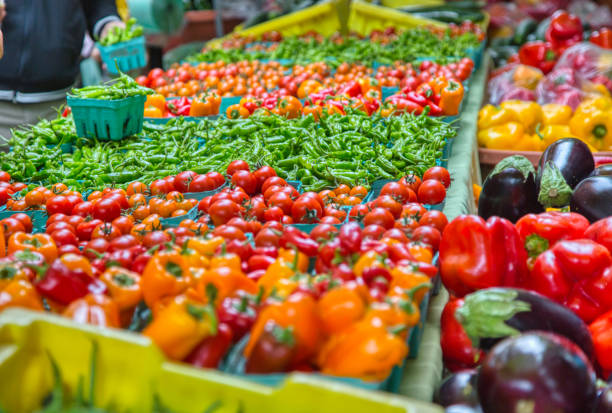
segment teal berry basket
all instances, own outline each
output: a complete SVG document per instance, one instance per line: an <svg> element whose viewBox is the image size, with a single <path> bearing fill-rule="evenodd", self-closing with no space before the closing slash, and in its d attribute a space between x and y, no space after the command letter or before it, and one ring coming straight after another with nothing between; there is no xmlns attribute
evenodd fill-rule
<svg viewBox="0 0 612 413"><path fill-rule="evenodd" d="M101 57L106 66L109 73L117 75L119 71L126 72L135 69L146 67L145 40L144 35L130 40L108 46L103 46L97 42L96 44L100 51Z"/></svg>
<svg viewBox="0 0 612 413"><path fill-rule="evenodd" d="M120 140L125 137L140 133L142 129L146 96L134 96L122 99L114 100L83 99L68 95L67 98L67 104L71 107L75 124L77 135L84 138L97 138L101 140Z"/></svg>

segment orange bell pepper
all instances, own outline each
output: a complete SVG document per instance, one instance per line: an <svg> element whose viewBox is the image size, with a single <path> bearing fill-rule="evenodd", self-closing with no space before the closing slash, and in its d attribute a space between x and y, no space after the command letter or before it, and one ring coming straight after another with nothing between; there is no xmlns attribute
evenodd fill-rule
<svg viewBox="0 0 612 413"><path fill-rule="evenodd" d="M308 268L308 258L304 254L296 251L291 249L280 249L278 257L267 269L263 276L258 280L257 285L258 288L263 288L265 298L271 292L274 286L280 279L289 278L297 272L306 272Z"/></svg>
<svg viewBox="0 0 612 413"><path fill-rule="evenodd" d="M361 277L365 269L372 268L385 267L384 258L374 250L371 250L361 255L353 267L353 271L357 277Z"/></svg>
<svg viewBox="0 0 612 413"><path fill-rule="evenodd" d="M197 269L208 268L210 263L209 259L205 256L201 254L196 250L190 248L185 245L179 250L180 254L184 257L186 263L192 270Z"/></svg>
<svg viewBox="0 0 612 413"><path fill-rule="evenodd" d="M108 291L108 295L115 301L120 311L128 310L136 306L142 299L142 293L140 275L124 268L116 267L110 267L100 277L101 281L106 285Z"/></svg>
<svg viewBox="0 0 612 413"><path fill-rule="evenodd" d="M404 340L388 331L385 323L379 317L370 317L349 326L341 332L334 335L328 340L319 353L317 362L323 374L353 377L369 380L379 381L385 379L390 373L393 366L400 364L406 356L408 349Z"/></svg>
<svg viewBox="0 0 612 413"><path fill-rule="evenodd" d="M211 305L204 305L189 299L173 300L156 314L151 322L143 331L143 335L148 336L164 353L167 357L173 360L184 360L201 341L210 336L215 336L217 329L217 319L214 309Z"/></svg>
<svg viewBox="0 0 612 413"><path fill-rule="evenodd" d="M248 359L251 353L264 332L268 322L272 322L281 327L286 328L291 327L296 344L295 352L293 354L291 365L295 366L307 361L313 357L317 352L322 342L321 319L317 310L317 305L314 299L309 295L301 293L295 293L283 302L271 304L263 309L257 319L251 331L248 344L245 348L244 355Z"/></svg>
<svg viewBox="0 0 612 413"><path fill-rule="evenodd" d="M362 318L365 313L367 302L361 294L356 289L342 286L327 291L317 302L317 306L326 334L332 334L337 333L348 327Z"/></svg>
<svg viewBox="0 0 612 413"><path fill-rule="evenodd" d="M239 269L233 268L229 266L215 267L211 267L202 274L197 283L196 289L199 294L204 297L208 296L207 291L210 287L208 285L212 285L216 288L215 301L217 304L221 303L225 298L232 295L236 290L243 290L252 294L257 294L257 287L256 282L249 278Z"/></svg>
<svg viewBox="0 0 612 413"><path fill-rule="evenodd" d="M92 277L93 277L93 270L89 261L86 257L76 254L72 253L68 253L60 257L60 261L70 270L73 271L80 270Z"/></svg>
<svg viewBox="0 0 612 413"><path fill-rule="evenodd" d="M0 311L10 307L18 307L31 309L40 311L44 311L42 300L36 290L28 280L16 279L7 284L0 292Z"/></svg>
<svg viewBox="0 0 612 413"><path fill-rule="evenodd" d="M63 315L79 323L96 325L102 327L111 327L120 328L120 323L119 308L115 302L110 298L101 294L89 294L84 297L74 301L64 310Z"/></svg>
<svg viewBox="0 0 612 413"><path fill-rule="evenodd" d="M426 275L405 266L399 266L392 269L390 273L392 277L391 282L389 286L389 290L394 290L396 287L406 291L414 290L414 297L412 297L417 303L421 303L425 295L431 286L429 277Z"/></svg>
<svg viewBox="0 0 612 413"><path fill-rule="evenodd" d="M57 248L52 238L47 234L29 234L22 232L16 232L9 237L8 246L8 254L12 254L18 251L27 250L39 252L44 256L47 263L50 263L57 258L58 254Z"/></svg>
<svg viewBox="0 0 612 413"><path fill-rule="evenodd" d="M22 280L29 281L28 274L23 269L12 263L8 262L0 264L0 291L2 290L15 280Z"/></svg>
<svg viewBox="0 0 612 413"><path fill-rule="evenodd" d="M387 327L395 329L395 333L401 337L405 338L410 328L418 324L420 317L420 312L418 307L413 300L400 298L395 297L390 299L386 302L373 302L365 318L379 318Z"/></svg>
<svg viewBox="0 0 612 413"><path fill-rule="evenodd" d="M432 249L428 245L421 243L417 241L413 241L408 244L409 251L416 261L427 263L431 263L433 259L433 253Z"/></svg>
<svg viewBox="0 0 612 413"><path fill-rule="evenodd" d="M218 247L222 245L226 241L221 237L215 237L208 239L201 237L194 237L188 239L186 246L190 249L194 250L205 256L210 257L214 255Z"/></svg>
<svg viewBox="0 0 612 413"><path fill-rule="evenodd" d="M449 81L440 91L440 101L439 105L444 115L451 116L457 115L459 112L459 108L463 98L464 92L464 88L462 84L458 82L453 81Z"/></svg>
<svg viewBox="0 0 612 413"><path fill-rule="evenodd" d="M222 252L221 255L217 255L211 258L210 263L210 268L212 269L226 267L230 268L237 271L241 271L241 259L237 254L231 253Z"/></svg>
<svg viewBox="0 0 612 413"><path fill-rule="evenodd" d="M141 279L141 285L145 303L150 307L157 301L162 298L168 296L174 296L179 294L186 290L192 283L192 276L188 265L184 257L178 252L170 250L171 251L159 251L152 257L149 260L143 271Z"/></svg>
<svg viewBox="0 0 612 413"><path fill-rule="evenodd" d="M154 106L147 105L144 109L144 117L147 118L161 118L164 116L163 111L158 108Z"/></svg>
<svg viewBox="0 0 612 413"><path fill-rule="evenodd" d="M145 106L151 106L157 108L163 113L165 110L166 104L166 100L164 95L158 94L151 94L153 95L148 95L146 99Z"/></svg>

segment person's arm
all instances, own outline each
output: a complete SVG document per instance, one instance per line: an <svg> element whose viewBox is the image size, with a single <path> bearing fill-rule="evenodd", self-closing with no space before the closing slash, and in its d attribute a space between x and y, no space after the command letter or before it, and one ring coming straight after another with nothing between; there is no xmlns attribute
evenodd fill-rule
<svg viewBox="0 0 612 413"><path fill-rule="evenodd" d="M87 21L88 28L90 33L94 39L98 39L108 32L112 26L124 26L124 24L118 16L115 0L81 0L81 3L84 10Z"/></svg>

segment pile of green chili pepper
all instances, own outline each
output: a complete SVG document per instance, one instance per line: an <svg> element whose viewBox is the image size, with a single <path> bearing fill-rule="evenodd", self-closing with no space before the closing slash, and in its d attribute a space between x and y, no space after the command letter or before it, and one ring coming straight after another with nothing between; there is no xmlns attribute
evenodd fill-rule
<svg viewBox="0 0 612 413"><path fill-rule="evenodd" d="M143 35L143 27L137 24L135 18L130 18L126 23L125 29L117 26L116 26L111 29L109 33L99 40L99 43L103 46L108 46L123 42L125 42Z"/></svg>
<svg viewBox="0 0 612 413"><path fill-rule="evenodd" d="M388 64L398 61L412 62L418 57L426 56L430 60L445 63L451 59L464 57L468 55L468 49L478 47L479 43L477 36L472 33L464 33L458 36L452 36L448 31L441 37L425 29L415 28L401 33L398 38L385 45L379 43L352 37L343 38L342 43L328 37L322 41L293 37L285 38L273 47L264 51L249 51L245 48L225 49L210 49L187 58L191 62L212 62L220 60L227 62L237 62L243 60L267 59L272 60L289 60L295 64L305 64L317 61L326 61L331 67L336 67L343 62L352 63L358 62L370 66L375 63Z"/></svg>
<svg viewBox="0 0 612 413"><path fill-rule="evenodd" d="M85 99L116 100L134 96L153 94L154 91L140 85L131 77L123 73L121 73L119 77L101 85L86 86L86 87L71 90L71 95L78 98Z"/></svg>
<svg viewBox="0 0 612 413"><path fill-rule="evenodd" d="M74 130L59 139L57 144L49 146L47 136L54 124L64 124L72 119L39 122L29 131L20 130L11 140L12 152L0 154L0 167L18 181L47 184L62 182L74 189L81 190L101 188L111 185L125 186L129 182L137 180L148 184L154 180L186 170L191 170L201 174L213 170L224 172L230 161L243 158L252 165L271 165L284 179L301 180L306 190L317 190L343 183L354 185L359 183L368 185L378 179L396 179L410 172L422 173L441 159L444 146L456 133L455 128L438 118L406 114L388 119L349 110L346 116L337 114L324 116L316 123L311 115L296 119L288 119L278 116L255 115L245 119L206 119L196 123L176 117L164 125L145 123L141 135L116 142L105 142L76 138ZM59 143L73 141L73 153L63 153Z"/></svg>

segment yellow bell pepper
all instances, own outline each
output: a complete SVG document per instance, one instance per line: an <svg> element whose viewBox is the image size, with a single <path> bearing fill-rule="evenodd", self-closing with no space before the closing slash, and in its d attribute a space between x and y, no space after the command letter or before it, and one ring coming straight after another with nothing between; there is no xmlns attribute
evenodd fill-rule
<svg viewBox="0 0 612 413"><path fill-rule="evenodd" d="M510 122L478 131L478 142L480 146L490 149L511 149L515 147L518 142L522 139L525 134L524 128L522 124L517 122Z"/></svg>
<svg viewBox="0 0 612 413"><path fill-rule="evenodd" d="M371 250L360 256L360 257L357 261L353 267L353 271L357 277L361 277L365 269L370 268L385 267L384 258L375 251Z"/></svg>
<svg viewBox="0 0 612 413"><path fill-rule="evenodd" d="M187 248L192 249L204 256L210 256L214 255L218 247L222 245L226 241L221 237L216 237L208 239L201 237L194 237L188 239L187 244Z"/></svg>
<svg viewBox="0 0 612 413"><path fill-rule="evenodd" d="M550 103L541 106L543 117L543 125L568 125L570 119L572 115L572 110L570 106L558 104Z"/></svg>
<svg viewBox="0 0 612 413"><path fill-rule="evenodd" d="M303 254L297 251L297 257L295 250L290 250L280 249L278 258L269 266L264 274L257 282L257 286L259 289L263 288L264 293L264 297L267 297L279 280L292 277L296 272L305 273L308 267L308 258Z"/></svg>
<svg viewBox="0 0 612 413"><path fill-rule="evenodd" d="M523 126L526 133L534 133L537 125L542 122L543 117L542 108L536 102L513 100L501 102L500 107L514 112Z"/></svg>
<svg viewBox="0 0 612 413"><path fill-rule="evenodd" d="M599 99L589 100L581 103L570 120L569 125L572 133L588 142L599 151L609 149L612 145L612 111L610 103L610 99L600 98Z"/></svg>
<svg viewBox="0 0 612 413"><path fill-rule="evenodd" d="M486 105L480 110L478 120L478 126L479 130L482 130L501 125L505 124L509 122L518 122L519 119L515 112L510 110L498 107L489 104Z"/></svg>
<svg viewBox="0 0 612 413"><path fill-rule="evenodd" d="M525 134L521 140L515 145L513 149L520 151L541 151L545 149L544 140L537 134Z"/></svg>
<svg viewBox="0 0 612 413"><path fill-rule="evenodd" d="M554 142L560 139L568 137L576 137L571 131L569 126L565 124L554 124L548 125L536 131L541 137L545 148Z"/></svg>

